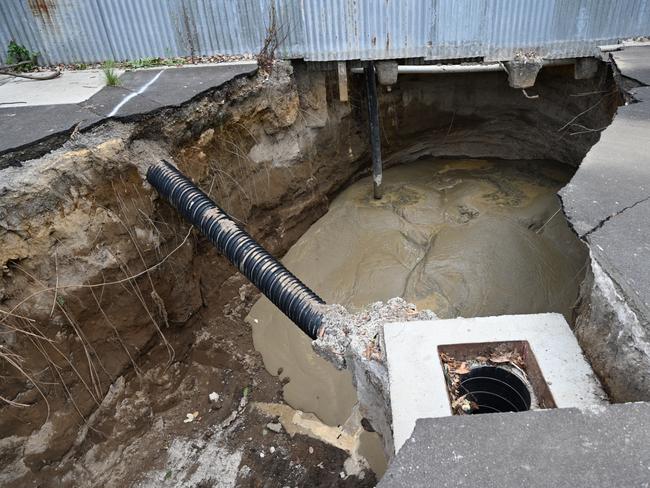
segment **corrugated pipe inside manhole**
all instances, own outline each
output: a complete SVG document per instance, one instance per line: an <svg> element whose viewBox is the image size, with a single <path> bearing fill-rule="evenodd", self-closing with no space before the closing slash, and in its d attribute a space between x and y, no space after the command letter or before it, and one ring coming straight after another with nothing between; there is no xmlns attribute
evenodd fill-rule
<svg viewBox="0 0 650 488"><path fill-rule="evenodd" d="M489 366L475 367L461 379L459 390L460 394L467 395L467 399L479 406L473 409L471 413L476 414L503 412L517 412L529 410L531 406L531 397L530 392L524 381L517 375L501 367Z"/></svg>

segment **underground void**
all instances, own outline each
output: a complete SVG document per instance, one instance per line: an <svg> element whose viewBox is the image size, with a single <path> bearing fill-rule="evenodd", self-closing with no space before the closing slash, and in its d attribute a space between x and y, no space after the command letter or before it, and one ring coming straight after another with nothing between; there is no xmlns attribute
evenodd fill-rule
<svg viewBox="0 0 650 488"><path fill-rule="evenodd" d="M475 414L510 412L520 412L529 410L531 406L531 395L524 381L513 373L501 367L489 366L481 366L473 369L461 379L459 390L474 405L470 413Z"/></svg>

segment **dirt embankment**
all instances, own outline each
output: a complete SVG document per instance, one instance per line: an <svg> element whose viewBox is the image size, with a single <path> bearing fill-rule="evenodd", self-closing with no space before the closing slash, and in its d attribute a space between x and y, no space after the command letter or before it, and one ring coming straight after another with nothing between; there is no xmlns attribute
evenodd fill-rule
<svg viewBox="0 0 650 488"><path fill-rule="evenodd" d="M27 485L32 478L77 486L110 483L121 486L161 460L161 450L175 434L189 433L194 424L184 424L185 413L200 410L205 425L223 421L243 399L278 401L279 384L262 370L241 315L255 294L235 270L165 204L160 202L142 178L148 164L162 157L175 162L272 252L281 255L327 208L328 196L342 186L357 170L365 146L361 143L358 125L348 106L333 101L325 74L291 74L291 67L280 64L271 78L240 79L183 107L134 124L111 123L74 139L47 156L2 171L0 190L0 302L2 398L0 413L1 481ZM320 453L337 480L345 456ZM261 419L253 423L249 437L260 437L265 421ZM279 470L290 470L301 464L288 455ZM215 390L220 402L212 406L207 395ZM239 441L240 459L249 456Z"/></svg>

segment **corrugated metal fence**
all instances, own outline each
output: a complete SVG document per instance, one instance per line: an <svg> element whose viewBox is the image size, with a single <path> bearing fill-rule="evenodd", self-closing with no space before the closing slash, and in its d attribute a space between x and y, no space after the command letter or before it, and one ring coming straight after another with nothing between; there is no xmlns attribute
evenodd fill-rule
<svg viewBox="0 0 650 488"><path fill-rule="evenodd" d="M593 55L596 45L615 42L619 39L650 34L650 0L0 0L0 60L4 61L6 47L11 38L42 55L40 61L48 64L90 62L158 57L224 54L236 55L258 53L270 23L270 12L275 8L280 41L279 56L317 61L360 59L424 58L429 60L483 57L487 60L510 59L517 50L536 51L545 58L555 58Z"/></svg>

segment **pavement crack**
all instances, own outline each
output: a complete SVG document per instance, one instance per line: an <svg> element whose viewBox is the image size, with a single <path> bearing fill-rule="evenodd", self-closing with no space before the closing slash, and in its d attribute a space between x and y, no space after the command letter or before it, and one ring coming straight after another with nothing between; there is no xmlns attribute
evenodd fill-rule
<svg viewBox="0 0 650 488"><path fill-rule="evenodd" d="M603 219L591 229L580 236L581 240L587 237L604 226L605 222L606 223L615 217L636 206L649 200L650 200L650 196L648 196L635 202L629 205L614 213Z"/></svg>

